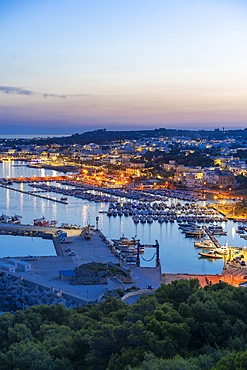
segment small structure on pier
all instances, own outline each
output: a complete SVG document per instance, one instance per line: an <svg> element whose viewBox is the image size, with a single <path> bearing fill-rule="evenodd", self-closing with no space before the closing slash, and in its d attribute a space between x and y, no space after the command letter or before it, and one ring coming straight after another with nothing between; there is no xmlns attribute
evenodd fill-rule
<svg viewBox="0 0 247 370"><path fill-rule="evenodd" d="M60 270L58 271L59 275L59 279L64 280L70 280L74 277L76 277L76 273L72 270Z"/></svg>
<svg viewBox="0 0 247 370"><path fill-rule="evenodd" d="M151 261L156 255L156 267L159 267L160 265L159 248L159 244L157 240L155 240L155 244L153 245L141 245L140 242L138 242L137 247L137 253L136 264L139 268L140 266L140 250L144 248L156 248L156 251L152 258L147 262ZM144 259L143 256L142 258Z"/></svg>
<svg viewBox="0 0 247 370"><path fill-rule="evenodd" d="M15 268L24 272L30 271L31 269L31 263L25 262L26 261L21 261L17 259L8 259L8 262L9 264L14 266Z"/></svg>

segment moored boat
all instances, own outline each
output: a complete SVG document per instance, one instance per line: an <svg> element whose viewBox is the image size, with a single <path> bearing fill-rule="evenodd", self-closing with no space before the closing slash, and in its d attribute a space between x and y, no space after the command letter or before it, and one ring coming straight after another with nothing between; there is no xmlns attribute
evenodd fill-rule
<svg viewBox="0 0 247 370"><path fill-rule="evenodd" d="M194 242L194 246L197 248L200 248L211 249L215 247L214 243L209 239L203 239L202 241Z"/></svg>
<svg viewBox="0 0 247 370"><path fill-rule="evenodd" d="M21 220L22 216L15 214L14 216L10 216L3 214L0 217L0 222L3 223L16 224L20 224L21 222Z"/></svg>
<svg viewBox="0 0 247 370"><path fill-rule="evenodd" d="M225 246L223 246L219 248L215 248L214 251L219 254L226 255L230 254L229 253L229 248Z"/></svg>
<svg viewBox="0 0 247 370"><path fill-rule="evenodd" d="M186 231L185 233L186 237L191 237L200 238L204 236L205 234L204 230L201 230L197 229L199 230Z"/></svg>
<svg viewBox="0 0 247 370"><path fill-rule="evenodd" d="M43 217L38 219L34 219L33 222L34 226L36 226L45 227L49 225L49 221L45 219L44 215Z"/></svg>
<svg viewBox="0 0 247 370"><path fill-rule="evenodd" d="M206 253L202 252L197 253L202 257L216 259L221 259L223 258L223 254L216 253L215 251L210 251Z"/></svg>

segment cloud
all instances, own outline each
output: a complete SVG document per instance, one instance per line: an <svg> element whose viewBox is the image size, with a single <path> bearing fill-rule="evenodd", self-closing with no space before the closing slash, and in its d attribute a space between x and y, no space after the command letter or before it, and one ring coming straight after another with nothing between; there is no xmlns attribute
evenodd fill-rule
<svg viewBox="0 0 247 370"><path fill-rule="evenodd" d="M4 86L0 86L0 93L3 93L9 95L15 94L14 95L34 96L40 96L44 98L60 98L65 99L69 97L78 97L87 96L87 94L69 95L63 95L47 93L40 93L30 90L25 89L18 87Z"/></svg>

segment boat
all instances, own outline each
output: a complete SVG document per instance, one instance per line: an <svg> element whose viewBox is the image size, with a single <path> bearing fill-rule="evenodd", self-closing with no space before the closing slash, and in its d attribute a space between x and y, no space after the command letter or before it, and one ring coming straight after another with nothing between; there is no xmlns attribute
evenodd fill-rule
<svg viewBox="0 0 247 370"><path fill-rule="evenodd" d="M69 199L66 197L61 197L60 200L63 201L67 201Z"/></svg>
<svg viewBox="0 0 247 370"><path fill-rule="evenodd" d="M227 232L222 230L215 230L211 232L213 233L211 234L221 236L226 236L227 234Z"/></svg>
<svg viewBox="0 0 247 370"><path fill-rule="evenodd" d="M0 222L2 223L19 224L21 223L21 220L22 216L15 214L14 216L10 216L3 214L0 217Z"/></svg>
<svg viewBox="0 0 247 370"><path fill-rule="evenodd" d="M158 222L161 223L165 222L164 221L164 218L162 216L158 218Z"/></svg>
<svg viewBox="0 0 247 370"><path fill-rule="evenodd" d="M13 185L13 181L10 179L2 179L1 181L3 185Z"/></svg>
<svg viewBox="0 0 247 370"><path fill-rule="evenodd" d="M193 229L197 229L200 227L194 223L178 223L179 229L182 229L184 231Z"/></svg>
<svg viewBox="0 0 247 370"><path fill-rule="evenodd" d="M142 215L140 218L140 222L144 224L145 222L146 224L146 216Z"/></svg>
<svg viewBox="0 0 247 370"><path fill-rule="evenodd" d="M238 225L238 227L236 231L236 233L240 233L241 234L245 232L245 227L242 225Z"/></svg>
<svg viewBox="0 0 247 370"><path fill-rule="evenodd" d="M38 219L34 219L33 222L34 226L39 226L44 227L49 226L49 221L45 219L44 215L43 217Z"/></svg>
<svg viewBox="0 0 247 370"><path fill-rule="evenodd" d="M56 220L52 220L49 222L49 226L54 227L56 227L58 221Z"/></svg>
<svg viewBox="0 0 247 370"><path fill-rule="evenodd" d="M191 237L200 238L204 236L205 234L206 233L202 230L197 229L199 230L186 231L185 233L186 237Z"/></svg>
<svg viewBox="0 0 247 370"><path fill-rule="evenodd" d="M202 241L194 242L194 246L197 248L201 248L210 249L214 248L214 243L209 239L203 239Z"/></svg>
<svg viewBox="0 0 247 370"><path fill-rule="evenodd" d="M202 252L197 253L202 257L216 259L221 259L223 258L223 254L220 254L213 251L210 251L206 253Z"/></svg>
<svg viewBox="0 0 247 370"><path fill-rule="evenodd" d="M11 223L18 224L22 223L21 222L22 216L20 215L15 214L15 215L11 217Z"/></svg>
<svg viewBox="0 0 247 370"><path fill-rule="evenodd" d="M134 223L137 223L135 224L139 223L139 217L137 216L133 216L132 218Z"/></svg>
<svg viewBox="0 0 247 370"><path fill-rule="evenodd" d="M229 253L229 251L228 247L224 246L223 246L219 248L215 248L214 251L219 254L228 255Z"/></svg>
<svg viewBox="0 0 247 370"><path fill-rule="evenodd" d="M123 235L119 238L121 239L112 239L112 241L114 244L114 246L133 245L134 245L134 246L138 244L139 240L140 239L135 239L135 237L132 237L132 239L129 239Z"/></svg>

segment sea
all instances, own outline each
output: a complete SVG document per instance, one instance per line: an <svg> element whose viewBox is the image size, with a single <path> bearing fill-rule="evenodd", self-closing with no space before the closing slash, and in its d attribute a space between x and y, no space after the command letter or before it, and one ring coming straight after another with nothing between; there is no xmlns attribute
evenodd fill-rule
<svg viewBox="0 0 247 370"><path fill-rule="evenodd" d="M27 139L40 138L61 137L66 136L70 136L71 134L58 135L56 134L53 135L53 134L46 135L42 134L7 134L9 135L5 134L7 135L0 135L0 139Z"/></svg>
<svg viewBox="0 0 247 370"><path fill-rule="evenodd" d="M194 239L185 237L179 228L177 222L160 224L157 220L150 224L135 224L131 217L122 216L108 217L106 212L110 203L104 202L95 202L68 196L68 204L59 203L31 195L0 187L0 212L7 215L12 216L16 214L21 215L23 224L33 224L34 219L44 217L48 220L58 220L57 226L63 223L75 224L81 227L88 225L96 225L96 217L99 217L98 227L109 240L118 239L123 235L129 238L134 237L140 239L141 244L155 245L156 239L160 246L160 252L161 268L163 273L220 274L223 270L224 260L217 260L211 261L204 258L199 258L198 251L194 246ZM41 255L55 255L54 248L52 241L34 238L14 236L0 236L0 257L12 256ZM0 178L14 177L49 176L59 176L61 172L40 168L30 168L26 162L20 161L3 161L0 165ZM227 232L227 236L221 236L217 238L223 246L226 242L229 246L242 247L246 246L246 240L242 239L236 231L238 224L228 220L228 222L222 222L223 229ZM141 266L153 267L155 263L155 248L146 248L141 258ZM27 183L13 183L12 189L31 191L36 190ZM60 199L60 194L51 192L43 194L51 198ZM170 197L166 204L184 203L183 201ZM51 182L49 184L68 188L72 186ZM124 202L125 198L120 198L119 202Z"/></svg>

